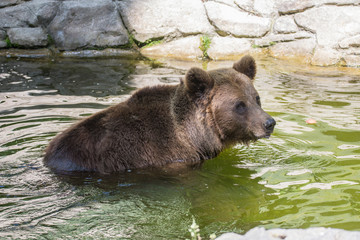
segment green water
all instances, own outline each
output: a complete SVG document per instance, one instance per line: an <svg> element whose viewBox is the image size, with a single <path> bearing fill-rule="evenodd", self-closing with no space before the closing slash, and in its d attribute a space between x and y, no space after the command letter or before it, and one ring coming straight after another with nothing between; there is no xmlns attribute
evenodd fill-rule
<svg viewBox="0 0 360 240"><path fill-rule="evenodd" d="M63 176L54 174L42 165L42 154L45 147L56 134L81 118L126 99L132 91L147 84L176 83L190 66L202 66L202 63L192 63L167 61L163 65L145 61L120 59L29 61L1 58L0 63L0 237L16 239L183 239L190 237L188 230L193 218L200 226L202 236L206 239L213 233L217 235L230 231L243 233L256 226L290 228L303 228L319 226L339 228L349 230L360 230L360 69L315 68L267 59L258 59L258 73L255 84L261 96L263 108L277 120L275 132L270 139L262 140L248 147L239 145L222 153L219 157L206 161L201 169L175 175L165 175L154 172L131 172L106 176L88 174ZM206 68L211 69L221 66L232 66L230 62L211 63ZM314 125L308 125L305 121L311 117L318 122Z"/></svg>

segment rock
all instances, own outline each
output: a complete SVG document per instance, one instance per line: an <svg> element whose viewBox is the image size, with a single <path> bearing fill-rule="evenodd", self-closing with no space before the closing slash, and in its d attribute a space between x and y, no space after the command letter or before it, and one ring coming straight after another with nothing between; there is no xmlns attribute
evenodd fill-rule
<svg viewBox="0 0 360 240"><path fill-rule="evenodd" d="M278 43L270 47L269 52L271 56L282 59L300 59L301 61L309 63L311 60L312 54L314 49L316 45L316 40L312 38L310 39L302 39L289 42L284 42Z"/></svg>
<svg viewBox="0 0 360 240"><path fill-rule="evenodd" d="M276 15L277 13L277 11L275 7L275 1L263 0L254 0L254 12L259 14L260 16L267 17L272 17Z"/></svg>
<svg viewBox="0 0 360 240"><path fill-rule="evenodd" d="M271 22L270 19L261 17L253 16L229 6L222 4L214 2L206 2L205 6L210 20L217 29L217 32L221 35L232 35L238 37L261 37L265 35L270 29Z"/></svg>
<svg viewBox="0 0 360 240"><path fill-rule="evenodd" d="M300 0L302 1L294 0L278 0L276 1L278 12L281 14L288 14L300 12L304 11L316 5L314 0Z"/></svg>
<svg viewBox="0 0 360 240"><path fill-rule="evenodd" d="M6 36L6 32L2 30L0 30L0 40L5 40Z"/></svg>
<svg viewBox="0 0 360 240"><path fill-rule="evenodd" d="M23 2L22 0L1 0L0 3L0 8L6 7L9 6L16 5Z"/></svg>
<svg viewBox="0 0 360 240"><path fill-rule="evenodd" d="M245 235L241 235L233 233L226 233L215 239L218 240L253 240L257 239L266 240L277 240L281 239L292 240L314 240L312 239L321 240L339 240L337 239L355 240L360 239L360 231L348 231L340 229L317 227L305 229L274 229L266 230L261 227L256 227L248 231Z"/></svg>
<svg viewBox="0 0 360 240"><path fill-rule="evenodd" d="M271 46L277 43L282 42L288 42L293 41L299 39L305 39L314 37L314 35L305 31L299 31L299 32L288 34L270 34L260 39L255 39L254 41L254 45L257 47L266 47Z"/></svg>
<svg viewBox="0 0 360 240"><path fill-rule="evenodd" d="M43 29L41 28L12 28L7 31L11 44L15 44L24 47L29 47L27 48L46 46L48 42L47 39L47 35Z"/></svg>
<svg viewBox="0 0 360 240"><path fill-rule="evenodd" d="M62 50L69 50L86 47L94 47L115 46L127 44L129 40L128 38L127 31L123 25L115 5L111 0L94 0L92 1L64 1L59 8L59 11L49 25L48 30L51 36L54 40L57 47Z"/></svg>
<svg viewBox="0 0 360 240"><path fill-rule="evenodd" d="M304 28L316 33L318 45L322 47L336 47L341 40L355 35L360 34L360 6L322 6L322 7L311 9L301 13L295 14L295 20L297 24Z"/></svg>
<svg viewBox="0 0 360 240"><path fill-rule="evenodd" d="M108 49L100 50L87 50L69 51L65 51L60 53L59 56L63 57L78 58L88 58L107 57L116 57L129 58L134 59L140 57L140 53L134 50L128 50L118 49L106 48Z"/></svg>
<svg viewBox="0 0 360 240"><path fill-rule="evenodd" d="M245 54L246 53L251 49L251 45L250 41L246 39L242 39L231 37L212 37L210 47L207 52L210 58L216 60L233 59L237 60L240 59L241 55Z"/></svg>
<svg viewBox="0 0 360 240"><path fill-rule="evenodd" d="M52 55L51 51L48 49L35 49L31 50L27 49L4 49L0 50L0 57L17 58L42 58L51 57Z"/></svg>
<svg viewBox="0 0 360 240"><path fill-rule="evenodd" d="M201 1L187 0L178 1L158 0L126 0L118 2L121 15L127 28L137 41L144 42L149 39L157 39L167 37L175 37L193 35L202 33L205 34L212 34L214 31L207 18L203 5Z"/></svg>
<svg viewBox="0 0 360 240"><path fill-rule="evenodd" d="M276 20L273 27L275 33L281 33L285 34L290 33L294 33L298 31L299 30L292 16L282 16L277 19Z"/></svg>
<svg viewBox="0 0 360 240"><path fill-rule="evenodd" d="M37 17L39 25L43 26L43 28L46 28L53 19L55 16L59 8L60 4L60 2L56 0L32 0L31 2L27 2L27 3L23 5L25 6Z"/></svg>
<svg viewBox="0 0 360 240"><path fill-rule="evenodd" d="M360 55L356 55L348 54L350 55L345 55L343 58L346 63L346 66L351 67L356 67L360 66Z"/></svg>
<svg viewBox="0 0 360 240"><path fill-rule="evenodd" d="M274 1L264 0L234 0L235 4L241 9L254 15L265 17L272 17L276 15L277 15L277 11L275 7L275 3Z"/></svg>
<svg viewBox="0 0 360 240"><path fill-rule="evenodd" d="M163 57L179 59L194 59L201 58L203 54L199 48L200 44L200 36L190 36L169 42L149 47L143 48L141 50L141 54L148 57Z"/></svg>
<svg viewBox="0 0 360 240"><path fill-rule="evenodd" d="M323 66L328 66L337 64L340 60L342 56L342 54L338 51L335 50L331 48L325 47L319 47L315 49L315 52L312 58L311 63L312 65Z"/></svg>
<svg viewBox="0 0 360 240"><path fill-rule="evenodd" d="M339 47L345 49L349 48L350 47L360 47L360 34L352 37L351 37L343 39L339 44Z"/></svg>
<svg viewBox="0 0 360 240"><path fill-rule="evenodd" d="M33 14L26 6L25 8L22 4L14 6L10 7L2 8L0 10L0 28L6 29L7 28L28 27L34 27L38 26L38 20L35 14Z"/></svg>
<svg viewBox="0 0 360 240"><path fill-rule="evenodd" d="M215 0L216 2L228 5L232 7L238 7L237 3L235 2L239 2L239 4L247 4L244 2L248 2L252 9L253 4L253 0L234 0L236 1L232 0ZM204 0L203 2L205 2Z"/></svg>
<svg viewBox="0 0 360 240"><path fill-rule="evenodd" d="M4 48L7 47L7 44L5 40L6 36L6 32L2 30L0 30L0 48Z"/></svg>
<svg viewBox="0 0 360 240"><path fill-rule="evenodd" d="M341 6L348 5L352 5L359 4L359 0L312 0L318 4L316 5L322 4L337 5Z"/></svg>
<svg viewBox="0 0 360 240"><path fill-rule="evenodd" d="M248 12L254 14L255 14L254 11L254 0L234 0L234 3L242 10L246 12Z"/></svg>
<svg viewBox="0 0 360 240"><path fill-rule="evenodd" d="M7 45L6 41L0 40L0 48L4 48L8 46Z"/></svg>

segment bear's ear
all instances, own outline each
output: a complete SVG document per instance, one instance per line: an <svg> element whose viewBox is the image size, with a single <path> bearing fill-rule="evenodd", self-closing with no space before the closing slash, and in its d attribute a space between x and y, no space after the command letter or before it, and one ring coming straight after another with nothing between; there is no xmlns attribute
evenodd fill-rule
<svg viewBox="0 0 360 240"><path fill-rule="evenodd" d="M244 74L250 78L253 81L256 74L256 64L254 58L248 55L247 55L242 58L242 59L235 63L234 62L233 68L237 71Z"/></svg>
<svg viewBox="0 0 360 240"><path fill-rule="evenodd" d="M193 94L201 94L205 92L207 90L212 88L214 84L214 82L207 72L199 68L193 67L186 73L185 80L185 86L188 91Z"/></svg>

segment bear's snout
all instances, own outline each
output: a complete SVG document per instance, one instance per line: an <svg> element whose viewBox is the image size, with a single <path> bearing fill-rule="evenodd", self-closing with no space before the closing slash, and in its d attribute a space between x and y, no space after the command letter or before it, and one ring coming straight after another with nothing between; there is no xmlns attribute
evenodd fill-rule
<svg viewBox="0 0 360 240"><path fill-rule="evenodd" d="M271 117L269 118L268 118L264 124L265 130L266 128L266 135L268 138L273 131L276 124L276 121Z"/></svg>

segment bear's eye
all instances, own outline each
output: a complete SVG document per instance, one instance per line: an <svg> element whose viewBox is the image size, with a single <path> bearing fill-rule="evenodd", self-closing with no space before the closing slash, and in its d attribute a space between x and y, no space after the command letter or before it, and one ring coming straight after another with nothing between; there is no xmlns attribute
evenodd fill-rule
<svg viewBox="0 0 360 240"><path fill-rule="evenodd" d="M260 97L258 96L256 96L256 101L259 106L261 106L261 104Z"/></svg>
<svg viewBox="0 0 360 240"><path fill-rule="evenodd" d="M246 104L242 101L238 101L235 106L236 112L242 114L240 113L244 113L246 110Z"/></svg>

